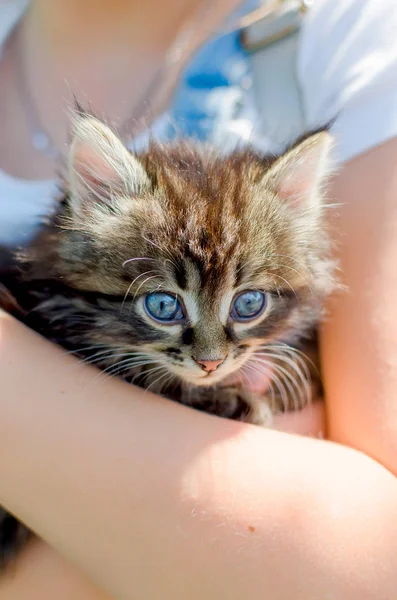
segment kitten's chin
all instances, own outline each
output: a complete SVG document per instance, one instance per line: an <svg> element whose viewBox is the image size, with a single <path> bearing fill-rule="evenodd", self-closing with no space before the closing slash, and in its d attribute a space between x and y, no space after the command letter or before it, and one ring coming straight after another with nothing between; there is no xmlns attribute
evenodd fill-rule
<svg viewBox="0 0 397 600"><path fill-rule="evenodd" d="M223 365L217 370L211 373L205 373L202 371L177 370L175 373L179 378L190 385L201 387L212 387L217 385L226 386L242 386L256 393L263 394L267 391L271 383L274 369L271 364L250 363L249 359L242 364Z"/></svg>
<svg viewBox="0 0 397 600"><path fill-rule="evenodd" d="M240 364L229 364L223 365L217 370L210 373L206 373L199 371L177 370L176 375L188 384L201 387L212 387L217 385L236 386L234 385L248 387L253 391L264 392L269 386L271 378L271 370L270 366L265 369L264 367L246 368L247 362Z"/></svg>
<svg viewBox="0 0 397 600"><path fill-rule="evenodd" d="M200 387L211 387L219 384L223 381L225 380L226 376L222 376L208 375L208 376L193 378L188 382L190 383Z"/></svg>
<svg viewBox="0 0 397 600"><path fill-rule="evenodd" d="M202 387L210 387L218 384L224 381L231 373L225 370L227 372L218 371L211 373L206 373L201 372L198 375L178 372L178 376L188 384L197 386Z"/></svg>

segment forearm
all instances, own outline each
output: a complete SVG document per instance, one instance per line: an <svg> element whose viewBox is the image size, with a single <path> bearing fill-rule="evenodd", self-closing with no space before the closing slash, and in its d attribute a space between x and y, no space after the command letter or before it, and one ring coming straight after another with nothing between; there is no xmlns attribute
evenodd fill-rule
<svg viewBox="0 0 397 600"><path fill-rule="evenodd" d="M345 599L391 597L397 586L397 486L394 477L370 459L342 447L214 418L160 399L114 380L98 378L95 371L80 365L20 325L3 319L0 326L0 374L3 391L0 402L0 482L0 501L116 598L187 598L262 598L265 589L268 598L291 598L292 589L296 600L322 597L324 588ZM42 373L34 366L43 364Z"/></svg>
<svg viewBox="0 0 397 600"><path fill-rule="evenodd" d="M339 295L332 304L330 317L323 330L323 366L326 384L330 437L359 449L376 459L397 474L397 270L397 140L395 139L352 160L335 179L329 196L341 204L335 224L335 237L339 250L342 275L348 291Z"/></svg>
<svg viewBox="0 0 397 600"><path fill-rule="evenodd" d="M77 569L42 541L36 538L31 540L21 553L16 564L10 573L2 576L0 582L0 600L115 600L102 591L87 578L82 575Z"/></svg>

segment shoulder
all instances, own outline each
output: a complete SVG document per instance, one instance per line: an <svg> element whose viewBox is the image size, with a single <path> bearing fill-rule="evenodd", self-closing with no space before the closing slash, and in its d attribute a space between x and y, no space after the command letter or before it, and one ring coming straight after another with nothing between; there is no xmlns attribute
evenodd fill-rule
<svg viewBox="0 0 397 600"><path fill-rule="evenodd" d="M344 0L340 3L333 0L317 0L309 11L303 27L298 62L298 74L303 93L306 116L309 126L317 126L335 118L334 127L341 159L346 160L397 135L397 19L395 0Z"/></svg>

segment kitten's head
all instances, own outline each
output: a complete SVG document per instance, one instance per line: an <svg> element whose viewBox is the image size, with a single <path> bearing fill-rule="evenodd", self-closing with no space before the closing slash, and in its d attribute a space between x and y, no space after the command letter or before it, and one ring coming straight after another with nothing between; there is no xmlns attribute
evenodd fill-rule
<svg viewBox="0 0 397 600"><path fill-rule="evenodd" d="M208 148L186 143L165 147L154 145L145 155L131 155L109 128L90 116L82 116L77 121L70 154L67 204L60 220L64 230L57 235L51 252L40 258L53 277L82 292L82 298L96 298L92 317L79 330L85 342L102 344L121 349L138 363L147 359L166 367L166 372L196 385L212 385L239 369L262 346L289 341L302 334L318 320L324 298L332 288L332 265L324 229L321 190L327 170L329 135L323 131L307 138L280 157L262 158L247 150L223 158Z"/></svg>

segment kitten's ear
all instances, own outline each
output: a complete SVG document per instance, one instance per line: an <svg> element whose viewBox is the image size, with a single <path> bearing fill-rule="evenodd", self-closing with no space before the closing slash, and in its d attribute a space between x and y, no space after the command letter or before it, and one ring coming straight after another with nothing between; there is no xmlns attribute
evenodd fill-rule
<svg viewBox="0 0 397 600"><path fill-rule="evenodd" d="M331 171L330 151L332 146L332 139L328 132L322 131L311 136L288 151L276 161L266 174L263 181L274 190L279 197L288 201L297 206L301 205L306 206L319 203L321 188Z"/></svg>
<svg viewBox="0 0 397 600"><path fill-rule="evenodd" d="M72 209L77 215L89 214L93 209L104 206L115 207L120 199L126 196L137 195L150 186L150 181L141 163L129 153L117 136L105 125L93 117L84 114L75 116L73 138L69 154L69 179Z"/></svg>

